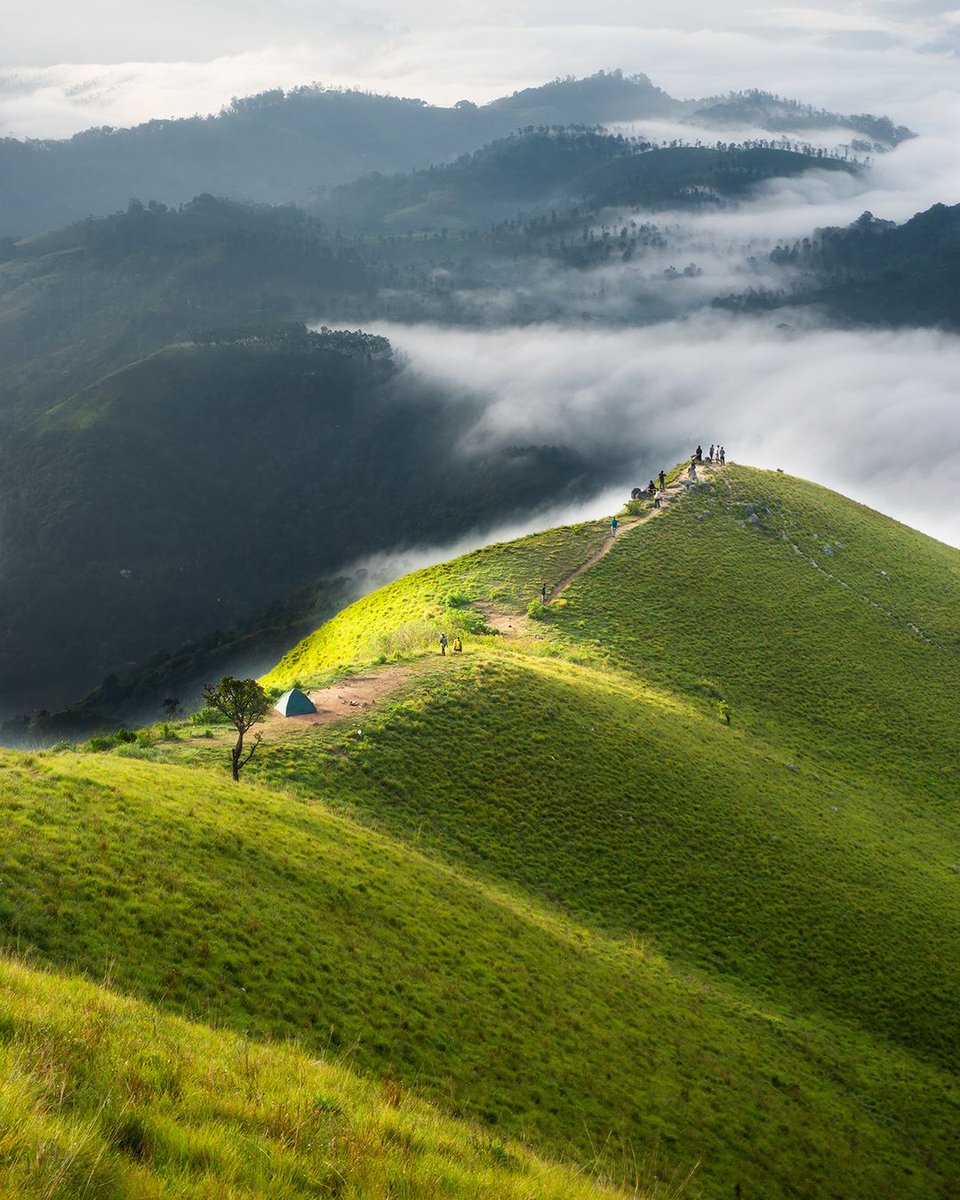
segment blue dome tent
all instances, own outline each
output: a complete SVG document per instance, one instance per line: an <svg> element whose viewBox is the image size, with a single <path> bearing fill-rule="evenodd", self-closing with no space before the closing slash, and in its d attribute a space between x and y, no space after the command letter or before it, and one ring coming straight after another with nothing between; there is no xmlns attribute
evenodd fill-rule
<svg viewBox="0 0 960 1200"><path fill-rule="evenodd" d="M317 711L315 706L308 696L300 689L295 687L285 693L279 698L274 707L277 712L286 717L311 714Z"/></svg>

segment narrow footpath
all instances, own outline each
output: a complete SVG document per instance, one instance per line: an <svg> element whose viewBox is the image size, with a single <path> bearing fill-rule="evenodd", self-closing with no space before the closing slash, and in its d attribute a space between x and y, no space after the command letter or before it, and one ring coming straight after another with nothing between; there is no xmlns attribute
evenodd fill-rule
<svg viewBox="0 0 960 1200"><path fill-rule="evenodd" d="M657 517L684 495L690 482L685 468L679 476L660 493L661 508L650 508L639 517L629 518L621 522L616 533L611 532L605 540L600 549L572 572L558 582L548 594L547 603L555 600L577 579L610 553L617 541L627 532ZM697 480L713 477L715 470L714 464L703 462L697 466Z"/></svg>

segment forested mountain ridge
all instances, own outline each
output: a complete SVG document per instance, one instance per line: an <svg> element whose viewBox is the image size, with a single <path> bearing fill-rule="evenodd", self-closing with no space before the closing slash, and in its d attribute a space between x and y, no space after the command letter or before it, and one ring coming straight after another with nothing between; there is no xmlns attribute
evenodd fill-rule
<svg viewBox="0 0 960 1200"><path fill-rule="evenodd" d="M857 172L858 164L838 155L767 145L660 145L646 140L586 129L543 128L512 135L447 164L408 174L368 177L335 189L312 209L332 225L351 232L399 232L467 229L517 215L551 209L562 214L572 206L619 207L648 211L718 206L746 197L752 188L765 180L796 175L811 169Z"/></svg>
<svg viewBox="0 0 960 1200"><path fill-rule="evenodd" d="M584 80L564 79L480 106L466 100L446 109L422 101L316 87L276 90L234 101L216 116L153 121L128 129L95 128L65 140L0 139L0 236L24 236L125 207L131 195L175 206L205 192L267 203L308 202L326 189L373 172L406 171L456 157L517 130L538 125L589 125L680 117L697 124L697 105L669 98L645 76L602 71ZM751 117L762 128L792 128L781 123L763 126L763 103L755 98ZM850 125L846 118L831 114L834 123ZM778 101L771 111L780 113L783 102Z"/></svg>
<svg viewBox="0 0 960 1200"><path fill-rule="evenodd" d="M856 131L860 138L851 147L856 150L884 151L916 135L908 127L896 124L887 117L862 114L844 116L753 88L747 91L733 92L698 102L691 121L702 128L718 130L754 126L774 132L801 134L805 132L839 129Z"/></svg>
<svg viewBox="0 0 960 1200"><path fill-rule="evenodd" d="M309 319L319 314L343 314L356 321L385 312L382 295L390 295L389 315L396 316L396 295L406 295L410 315L416 316L436 285L431 271L438 247L394 239L393 233L473 231L479 240L459 252L474 256L479 269L504 257L494 223L527 212L528 229L512 231L507 254L555 255L532 220L540 213L551 217L548 233L562 239L564 222L577 230L604 206L651 212L667 207L696 209L721 207L745 199L758 183L812 169L857 172L857 165L840 158L764 146L666 147L596 131L543 129L504 138L451 165L409 175L371 177L336 191L310 214L291 206L250 205L202 194L174 210L157 201L131 201L124 211L25 239L0 241L0 409L43 407L172 341L189 341L203 328ZM456 252L453 242L438 248L446 256Z"/></svg>
<svg viewBox="0 0 960 1200"><path fill-rule="evenodd" d="M936 327L960 332L960 205L936 204L901 224L876 218L868 211L848 226L818 229L811 237L778 246L770 254L771 262L788 270L786 286L776 293L768 290L717 299L717 305L739 311L757 311L793 306L815 306L833 323L890 327Z"/></svg>
<svg viewBox="0 0 960 1200"><path fill-rule="evenodd" d="M59 400L100 377L174 340L189 340L203 328L299 319L323 309L333 295L373 292L391 279L391 273L366 261L352 245L333 241L315 219L292 207L252 206L201 195L176 211L158 203L132 202L125 211L3 246L0 264L0 404L34 409Z"/></svg>

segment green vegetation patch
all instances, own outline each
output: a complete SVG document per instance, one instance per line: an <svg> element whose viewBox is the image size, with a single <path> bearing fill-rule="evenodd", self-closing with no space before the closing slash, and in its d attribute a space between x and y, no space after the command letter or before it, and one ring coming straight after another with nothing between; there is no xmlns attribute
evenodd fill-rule
<svg viewBox="0 0 960 1200"><path fill-rule="evenodd" d="M228 780L225 747L214 738L104 745L102 751L0 757L0 935L44 962L102 977L167 1008L262 1038L295 1037L309 1053L344 1054L363 1073L412 1087L450 1111L651 1192L696 1174L692 1189L711 1195L953 1197L959 1186L956 1002L960 924L956 787L960 555L825 491L776 474L727 468L651 521L623 530L610 552L562 590L521 637L483 634L497 612L520 615L538 594L594 559L608 535L602 523L542 534L417 573L347 609L285 658L267 683L311 682L385 658L422 654L442 629L472 631L460 656L422 658L363 718L290 728L276 723L240 786ZM124 1144L152 1144L134 1123Z"/></svg>
<svg viewBox="0 0 960 1200"><path fill-rule="evenodd" d="M903 805L946 820L955 802L960 771L950 748L960 740L960 566L958 552L825 489L775 473L729 467L655 521L621 537L615 550L569 588L567 606L554 617L556 635L595 642L627 669L679 693L729 702L732 723L763 736L791 756L814 755L844 777L860 776L866 787L899 787Z"/></svg>
<svg viewBox="0 0 960 1200"><path fill-rule="evenodd" d="M313 682L340 666L368 664L435 646L442 630L479 632L469 605L487 602L500 611L522 613L538 594L542 583L550 590L587 560L602 544L609 530L599 521L545 531L513 542L492 545L449 562L416 572L359 600L298 644L260 681L266 686L289 687L294 680Z"/></svg>
<svg viewBox="0 0 960 1200"><path fill-rule="evenodd" d="M887 1194L908 1167L900 1195L927 1196L949 1177L956 1100L949 1078L892 1048L824 1016L801 1020L716 975L692 973L663 961L649 938L610 936L510 890L505 892L423 857L415 848L331 815L313 800L232 782L220 773L108 756L3 759L3 936L47 961L101 977L174 1010L263 1037L295 1037L311 1052L346 1054L361 1071L410 1085L452 1110L641 1186L686 1175L694 1166L708 1189L733 1186L788 1197L801 1172L817 1192L840 1180L850 1194ZM355 765L335 753L322 768L330 791L359 800Z"/></svg>
<svg viewBox="0 0 960 1200"><path fill-rule="evenodd" d="M665 953L723 977L739 979L800 1010L825 1008L949 1067L960 1065L960 1044L952 1015L960 969L960 891L953 866L960 858L957 830L920 806L904 805L893 788L872 784L806 756L793 763L780 749L723 723L717 715L593 670L540 659L526 662L481 661L449 677L424 679L425 690L364 721L363 738L342 740L356 768L346 788L333 785L325 766L330 743L300 740L267 748L259 769L268 780L343 799L398 836L429 843L449 858L530 892L601 929L650 938Z"/></svg>
<svg viewBox="0 0 960 1200"><path fill-rule="evenodd" d="M454 1121L410 1095L393 1081L365 1082L344 1066L316 1060L295 1047L257 1042L172 1018L99 987L3 961L0 965L0 1064L0 1189L8 1200L42 1197L96 1197L100 1200L269 1196L271 1200L299 1200L303 1197L385 1198L502 1197L506 1200L599 1200L625 1194L588 1179L574 1168L548 1163L487 1129Z"/></svg>

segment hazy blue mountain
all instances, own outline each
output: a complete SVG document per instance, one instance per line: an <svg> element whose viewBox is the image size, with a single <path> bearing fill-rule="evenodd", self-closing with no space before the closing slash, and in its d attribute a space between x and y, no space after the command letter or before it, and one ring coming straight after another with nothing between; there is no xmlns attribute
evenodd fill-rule
<svg viewBox="0 0 960 1200"><path fill-rule="evenodd" d="M699 128L719 130L734 128L755 127L774 132L797 134L834 129L851 130L867 141L865 145L853 145L855 149L887 150L916 135L905 126L895 124L888 117L869 114L842 115L759 90L747 90L699 101L688 106L684 119Z"/></svg>
<svg viewBox="0 0 960 1200"><path fill-rule="evenodd" d="M331 225L353 233L461 230L525 214L587 204L595 209L613 206L648 210L713 206L745 197L753 187L767 179L792 176L815 167L826 170L857 171L856 163L819 152L807 153L766 145L715 147L676 144L660 147L648 141L590 130L553 127L527 131L497 141L455 161L412 173L389 176L374 175L336 189L312 210Z"/></svg>
<svg viewBox="0 0 960 1200"><path fill-rule="evenodd" d="M132 196L176 205L202 192L270 203L306 203L331 187L373 172L407 171L451 159L519 129L542 125L590 125L695 114L696 106L673 100L642 75L631 76L605 71L586 79L562 79L478 107L467 99L447 108L407 99L315 87L277 89L234 101L216 116L151 121L129 129L93 128L68 139L0 140L0 235L24 236L125 207ZM785 103L777 101L777 121Z"/></svg>

